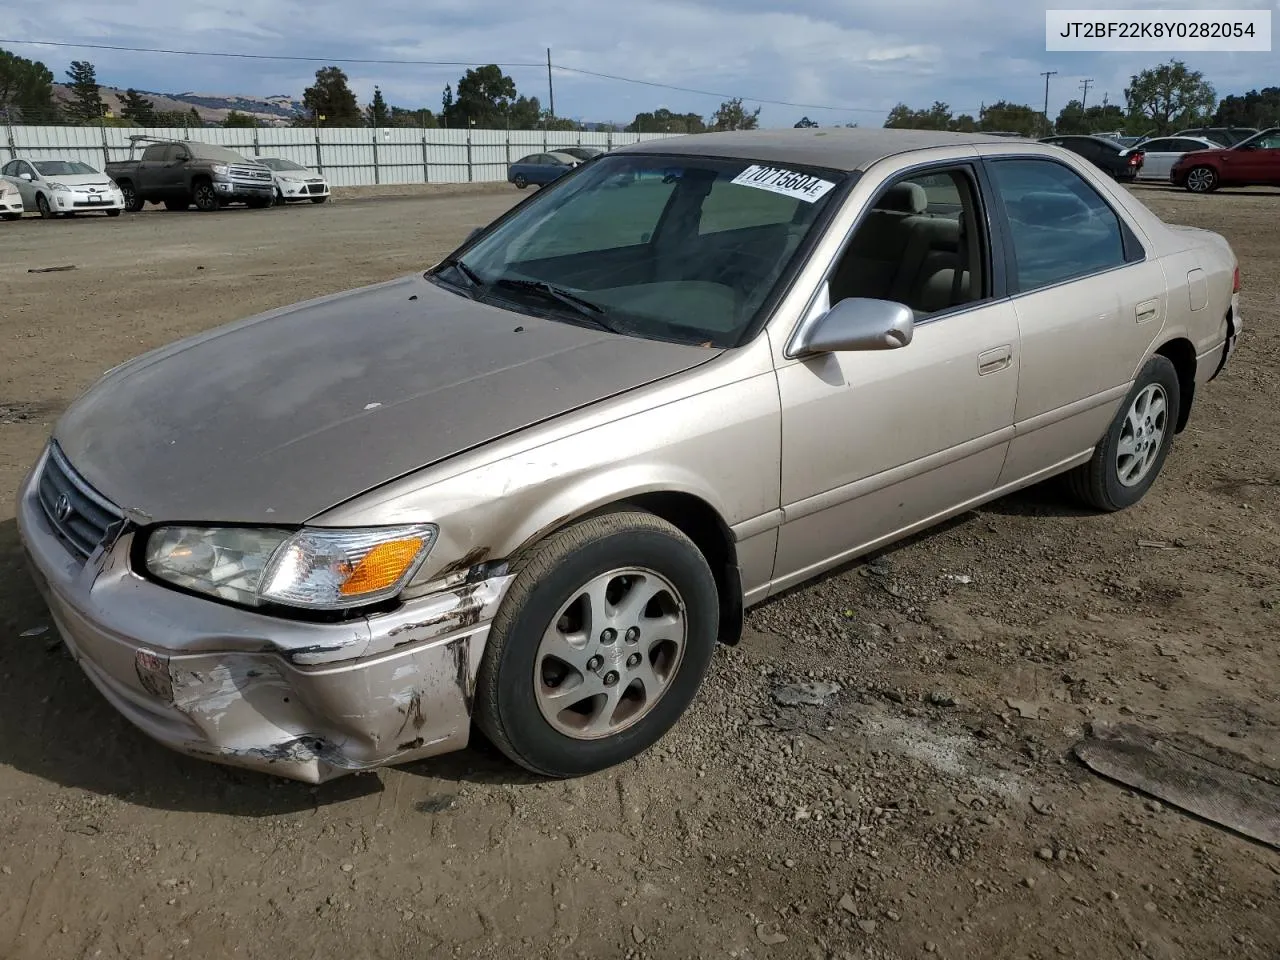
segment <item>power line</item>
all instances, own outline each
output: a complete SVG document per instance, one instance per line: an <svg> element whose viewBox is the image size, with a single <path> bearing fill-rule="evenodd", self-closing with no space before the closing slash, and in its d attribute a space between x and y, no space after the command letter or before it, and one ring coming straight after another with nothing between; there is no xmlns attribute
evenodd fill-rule
<svg viewBox="0 0 1280 960"><path fill-rule="evenodd" d="M273 61L279 61L381 65L428 66L452 66L471 67L482 63L482 61L456 61L405 59L296 56L293 55L260 54L137 47L118 45L25 40L0 39L0 44L45 46L67 48L105 50L123 52ZM543 67L541 62L506 62L494 64L500 67Z"/></svg>
<svg viewBox="0 0 1280 960"><path fill-rule="evenodd" d="M486 64L490 61L455 61L397 58L362 58L240 53L223 51L204 51L94 43L6 39L0 38L0 44L45 46L63 48L103 50L120 52L268 61L401 66L434 66L473 67ZM498 62L493 65L505 68L537 68L550 67L566 73L722 99L741 99L752 103L845 113L886 114L888 109L876 107L804 103L738 95L611 74L558 64L551 64L548 50L548 62Z"/></svg>

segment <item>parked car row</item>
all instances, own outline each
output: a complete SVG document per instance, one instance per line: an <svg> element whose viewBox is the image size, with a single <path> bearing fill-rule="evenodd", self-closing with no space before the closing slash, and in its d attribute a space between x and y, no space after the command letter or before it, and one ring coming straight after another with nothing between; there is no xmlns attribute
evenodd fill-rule
<svg viewBox="0 0 1280 960"><path fill-rule="evenodd" d="M1200 128L1162 137L1147 138L1131 145L1104 135L1068 135L1043 138L1041 142L1060 146L1084 157L1119 181L1143 180L1167 183L1195 192L1210 192L1222 186L1280 186L1280 127L1257 131L1245 139L1234 140L1242 128Z"/></svg>
<svg viewBox="0 0 1280 960"><path fill-rule="evenodd" d="M162 203L168 210L185 210L194 205L201 211L213 211L231 202L259 208L302 201L325 203L332 193L325 176L287 159L273 157L249 159L228 148L192 141L158 141L147 144L140 158L108 163L102 172L79 160L14 158L0 169L0 217L12 220L29 211L47 218L99 211L113 217L142 210L147 203Z"/></svg>

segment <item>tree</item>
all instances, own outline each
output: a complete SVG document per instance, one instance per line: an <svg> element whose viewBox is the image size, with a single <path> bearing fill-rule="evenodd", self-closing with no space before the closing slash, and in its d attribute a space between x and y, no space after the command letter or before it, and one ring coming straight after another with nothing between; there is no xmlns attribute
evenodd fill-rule
<svg viewBox="0 0 1280 960"><path fill-rule="evenodd" d="M510 104L506 121L510 129L521 130L528 130L539 129L542 125L544 113L537 97L530 97L520 96L514 103ZM573 129L571 121L569 129ZM565 129L563 126L556 129Z"/></svg>
<svg viewBox="0 0 1280 960"><path fill-rule="evenodd" d="M450 88L446 88L444 111L449 127L455 127L472 125L481 128L497 129L507 126L511 111L517 101L517 92L514 80L493 63L477 68L468 69L463 77L459 79L455 96Z"/></svg>
<svg viewBox="0 0 1280 960"><path fill-rule="evenodd" d="M952 112L948 104L936 100L930 108L923 110L914 110L904 103L897 104L889 112L884 125L887 128L920 129L925 130L949 130L952 122Z"/></svg>
<svg viewBox="0 0 1280 960"><path fill-rule="evenodd" d="M346 73L334 65L316 70L314 84L304 91L303 104L310 123L318 123L330 126L360 126L364 122L356 95L350 90Z"/></svg>
<svg viewBox="0 0 1280 960"><path fill-rule="evenodd" d="M442 95L442 103L441 116L447 127L450 116L454 114L455 110L455 100L452 86L447 84Z"/></svg>
<svg viewBox="0 0 1280 960"><path fill-rule="evenodd" d="M430 109L423 109L413 110L392 106L389 115L389 124L394 127L438 128L439 124L435 115Z"/></svg>
<svg viewBox="0 0 1280 960"><path fill-rule="evenodd" d="M241 113L232 109L224 119L222 125L224 127L257 127L257 120L252 116Z"/></svg>
<svg viewBox="0 0 1280 960"><path fill-rule="evenodd" d="M750 114L744 109L742 98L734 98L722 103L717 111L713 114L708 123L711 128L718 131L753 130L758 128L758 119L762 108L758 107Z"/></svg>
<svg viewBox="0 0 1280 960"><path fill-rule="evenodd" d="M54 75L43 62L29 60L0 49L0 110L9 114L11 119L29 122L56 119L57 111L53 94Z"/></svg>
<svg viewBox="0 0 1280 960"><path fill-rule="evenodd" d="M542 113L537 125L539 128L551 131L571 131L578 129L578 124L571 119L567 118L553 116L548 109Z"/></svg>
<svg viewBox="0 0 1280 960"><path fill-rule="evenodd" d="M1060 112L1054 124L1054 131L1058 134L1088 134L1097 132L1116 131L1124 128L1126 123L1125 114L1118 105L1113 104L1093 105L1084 110L1080 100L1071 100Z"/></svg>
<svg viewBox="0 0 1280 960"><path fill-rule="evenodd" d="M390 114L387 104L379 87L375 86L373 98L368 109L368 115L371 125L375 127L383 127L388 125Z"/></svg>
<svg viewBox="0 0 1280 960"><path fill-rule="evenodd" d="M819 125L806 116L801 118L798 122L794 124L794 128L817 128Z"/></svg>
<svg viewBox="0 0 1280 960"><path fill-rule="evenodd" d="M953 131L969 133L976 132L978 128L978 123L972 115L966 114L961 114L950 121L948 128Z"/></svg>
<svg viewBox="0 0 1280 960"><path fill-rule="evenodd" d="M1041 112L1025 104L1017 104L1002 100L982 109L977 125L978 131L993 131L1017 133L1027 137L1034 137L1043 130L1045 122Z"/></svg>
<svg viewBox="0 0 1280 960"><path fill-rule="evenodd" d="M1130 119L1155 128L1156 134L1166 134L1180 127L1197 125L1212 113L1216 100L1214 88L1204 78L1202 72L1189 70L1184 62L1172 58L1168 63L1141 72L1131 77L1130 85L1124 91Z"/></svg>
<svg viewBox="0 0 1280 960"><path fill-rule="evenodd" d="M625 132L665 132L685 134L706 132L707 126L700 114L690 113L680 115L672 113L668 108L663 107L655 111L638 113L632 123L625 128Z"/></svg>
<svg viewBox="0 0 1280 960"><path fill-rule="evenodd" d="M134 121L143 126L154 126L155 108L154 102L145 98L135 89L129 87L121 98L121 116L126 119Z"/></svg>
<svg viewBox="0 0 1280 960"><path fill-rule="evenodd" d="M72 61L67 71L67 75L73 98L66 108L66 112L71 119L83 123L100 120L103 116L106 109L100 95L100 86L96 79L96 69L92 63L85 61Z"/></svg>
<svg viewBox="0 0 1280 960"><path fill-rule="evenodd" d="M1221 126L1239 126L1263 128L1280 124L1280 87L1266 87L1261 90L1253 89L1242 95L1229 95L1220 102L1213 116L1213 124Z"/></svg>

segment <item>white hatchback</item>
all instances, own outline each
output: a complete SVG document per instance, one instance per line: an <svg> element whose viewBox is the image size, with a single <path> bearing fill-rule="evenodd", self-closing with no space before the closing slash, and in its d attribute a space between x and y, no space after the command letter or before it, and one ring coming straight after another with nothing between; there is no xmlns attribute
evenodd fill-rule
<svg viewBox="0 0 1280 960"><path fill-rule="evenodd" d="M261 158L256 161L272 170L275 186L275 204L280 205L287 203L308 200L314 203L323 203L330 197L330 187L326 178L319 173L290 160L279 158Z"/></svg>
<svg viewBox="0 0 1280 960"><path fill-rule="evenodd" d="M0 167L0 176L17 188L26 211L37 211L46 219L60 215L69 216L86 212L103 212L112 217L119 216L124 207L124 199L119 187L104 173L81 161L64 159L36 160L17 158Z"/></svg>

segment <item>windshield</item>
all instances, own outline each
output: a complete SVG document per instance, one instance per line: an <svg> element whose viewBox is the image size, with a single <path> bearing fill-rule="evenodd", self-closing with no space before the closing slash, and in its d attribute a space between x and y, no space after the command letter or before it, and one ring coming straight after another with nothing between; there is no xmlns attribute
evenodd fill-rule
<svg viewBox="0 0 1280 960"><path fill-rule="evenodd" d="M262 164L273 170L280 171L306 171L307 168L292 161L283 159L273 158L265 158L258 161Z"/></svg>
<svg viewBox="0 0 1280 960"><path fill-rule="evenodd" d="M451 258L431 273L452 289L514 309L604 327L628 335L725 347L737 345L790 266L797 251L831 201L843 173L822 169L686 156L612 154L567 175L526 202L458 258Z"/></svg>
<svg viewBox="0 0 1280 960"><path fill-rule="evenodd" d="M216 162L227 163L244 163L248 162L243 156L229 149L209 144L194 142L187 142L186 146L194 158Z"/></svg>
<svg viewBox="0 0 1280 960"><path fill-rule="evenodd" d="M93 175L99 173L96 169L82 162L76 161L40 161L32 164L43 177L58 176Z"/></svg>
<svg viewBox="0 0 1280 960"><path fill-rule="evenodd" d="M1236 144L1236 148L1247 146L1260 149L1275 149L1280 148L1280 128L1271 128L1252 135Z"/></svg>

